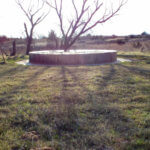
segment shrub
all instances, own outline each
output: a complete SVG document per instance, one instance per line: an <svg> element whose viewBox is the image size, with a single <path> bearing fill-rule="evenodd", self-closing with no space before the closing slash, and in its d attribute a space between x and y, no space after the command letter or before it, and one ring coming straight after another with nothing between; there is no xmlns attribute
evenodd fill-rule
<svg viewBox="0 0 150 150"><path fill-rule="evenodd" d="M125 44L125 40L119 39L117 40L117 44L121 45L124 44Z"/></svg>

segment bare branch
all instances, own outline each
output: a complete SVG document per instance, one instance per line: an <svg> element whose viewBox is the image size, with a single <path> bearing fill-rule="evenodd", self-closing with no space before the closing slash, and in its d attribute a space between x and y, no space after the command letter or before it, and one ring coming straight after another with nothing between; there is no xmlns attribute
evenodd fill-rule
<svg viewBox="0 0 150 150"><path fill-rule="evenodd" d="M29 20L30 20L30 17L27 11L23 8L22 3L20 0L16 0L16 2L20 7Z"/></svg>
<svg viewBox="0 0 150 150"><path fill-rule="evenodd" d="M42 7L43 9L45 2L44 4L44 0L40 8L35 11L32 15L33 16L37 14L41 9L42 11Z"/></svg>
<svg viewBox="0 0 150 150"><path fill-rule="evenodd" d="M91 0L82 0L81 10L80 11L76 5L75 0L71 0L75 15L75 18L71 18L73 19L69 22L69 25L65 33L65 29L63 25L63 16L62 11L63 7L62 0L60 0L60 2L58 5L57 0L54 0L54 6L48 3L50 7L54 9L59 19L60 27L64 40L63 46L66 51L80 36L93 28L99 24L103 24L104 23L116 15L125 3L124 4L124 0L120 0L120 2L118 8L114 10L113 5L112 3L111 7L112 6L109 12L106 7L102 16L96 19L95 15L96 16L99 15L101 8L102 6L103 8L103 3L98 2L101 0L97 0L93 1L95 8L92 7L94 6L89 3L87 3Z"/></svg>
<svg viewBox="0 0 150 150"><path fill-rule="evenodd" d="M85 29L88 24L89 24L93 17L100 8L102 7L103 3L99 4L98 5L98 1L96 4L96 8L95 9L91 15L88 19L81 31L82 32L86 32ZM93 27L94 27L94 26L93 25ZM88 30L87 29L87 31L88 31Z"/></svg>
<svg viewBox="0 0 150 150"><path fill-rule="evenodd" d="M67 37L70 31L73 26L73 21L74 23L73 19L70 23L70 25L66 33L66 37Z"/></svg>
<svg viewBox="0 0 150 150"><path fill-rule="evenodd" d="M70 40L77 29L78 29L79 25L77 24L79 24L82 17L87 10L88 12L89 6L86 8L85 7L87 0L83 0L83 3L81 12L74 25L72 29L71 35L70 33L68 40L69 39Z"/></svg>
<svg viewBox="0 0 150 150"><path fill-rule="evenodd" d="M56 7L51 4L47 1L46 0L46 4L50 6L52 8L56 10Z"/></svg>
<svg viewBox="0 0 150 150"><path fill-rule="evenodd" d="M28 19L29 23L31 24L31 28L29 30L26 23L24 23L25 32L27 37L27 49L26 53L28 54L30 50L32 41L33 31L36 25L42 22L46 17L49 13L49 10L47 13L43 12L42 14L42 12L44 8L44 5L47 3L43 0L41 4L40 1L40 0L37 1L36 5L32 3L34 1L30 0L30 1L27 9L25 9L23 5L24 0L16 0L16 2L21 9L24 13Z"/></svg>
<svg viewBox="0 0 150 150"><path fill-rule="evenodd" d="M27 28L26 23L24 23L25 32L28 39L29 35Z"/></svg>
<svg viewBox="0 0 150 150"><path fill-rule="evenodd" d="M47 14L43 13L35 22L34 25L36 25L40 23L48 16L49 12Z"/></svg>
<svg viewBox="0 0 150 150"><path fill-rule="evenodd" d="M74 0L72 0L72 3L76 13L76 18L78 18L78 13L77 8L75 4Z"/></svg>

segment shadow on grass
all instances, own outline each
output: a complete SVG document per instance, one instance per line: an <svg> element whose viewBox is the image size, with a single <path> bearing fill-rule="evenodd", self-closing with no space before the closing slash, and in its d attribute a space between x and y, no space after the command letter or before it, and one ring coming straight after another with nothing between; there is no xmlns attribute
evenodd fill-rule
<svg viewBox="0 0 150 150"><path fill-rule="evenodd" d="M95 68L100 70L98 76L93 74L91 75L93 80L88 81L88 76L85 80L80 78L80 73L83 77L87 75L92 71L88 69L89 67L84 67L84 69L76 67L75 68L63 66L60 69L61 87L61 91L59 99L57 104L48 106L39 106L37 110L34 107L33 113L36 121L32 120L30 116L26 117L26 112L27 110L31 111L31 106L27 108L22 108L22 112L15 115L11 122L13 127L15 126L20 127L24 130L35 130L40 135L42 140L50 141L54 140L61 144L59 149L93 149L98 150L129 149L133 149L138 148L139 144L133 141L135 135L138 131L138 127L133 120L126 116L125 111L119 108L119 102L118 100L115 106L111 100L114 93L112 95L107 87L116 81L114 79L118 77L116 73L122 72L121 65L108 65L104 67L100 66ZM38 67L40 68L32 73L29 77L22 81L11 89L8 94L3 96L3 101L0 101L1 106L10 105L15 102L14 97L13 99L14 94L27 89L28 83L32 82L38 78L48 67ZM122 82L127 74L124 74L119 82L120 86L126 83ZM144 147L141 142L141 146L140 148ZM23 75L26 72L22 72ZM75 89L77 85L78 89ZM135 74L137 72L132 72Z"/></svg>
<svg viewBox="0 0 150 150"><path fill-rule="evenodd" d="M3 96L2 96L0 101L0 105L4 106L6 105L10 105L15 101L14 96L14 95L19 93L21 89L25 89L27 84L30 82L32 82L33 78L35 80L38 76L42 74L47 68L48 67L42 67L35 72L35 74L34 72L32 76L28 76L30 77L18 83L20 84L17 85L12 87L7 93L3 94ZM19 67L21 66L17 67L16 67L10 70L7 71L2 75L7 74L8 71L10 75L11 72L12 73L17 74L17 72L24 74L24 72L25 72L27 68L22 67L24 66ZM21 96L21 93L20 94Z"/></svg>
<svg viewBox="0 0 150 150"><path fill-rule="evenodd" d="M63 80L62 83L62 93L63 97L65 97L67 88L67 83L68 81L66 75L66 71L65 66L62 66L61 68L61 72L60 72L62 75Z"/></svg>
<svg viewBox="0 0 150 150"><path fill-rule="evenodd" d="M119 146L121 145L125 146L126 145L127 146L135 132L136 128L136 127L133 121L125 115L123 111L116 107L111 106L111 101L109 101L109 97L111 99L111 95L105 95L105 97L102 96L104 95L100 95L100 97L97 97L93 91L92 91L87 87L83 84L80 83L80 78L68 68L63 67L62 69L64 73L63 77L67 76L65 74L68 73L72 78L81 88L86 94L87 92L87 96L83 105L87 103L89 105L86 111L89 114L86 119L83 126L87 129L85 134L85 132L81 133L80 138L82 137L81 142L85 141L84 145L88 145L89 148L95 148L97 149L108 148L110 143L112 143L111 138L107 137L110 131L114 131L115 133L113 134L117 135L118 141L118 143L115 141ZM116 70L114 65L110 65L110 67L107 72L103 71L103 78L99 80L98 78L97 80L101 81L98 84L97 90L100 91L107 87L107 86L111 80L112 80L116 73ZM97 127L99 126L99 125L104 123L105 125L105 131L102 131L102 129ZM102 132L106 132L105 135L100 136ZM96 134L98 139L93 138ZM90 137L84 135L84 134L91 135ZM98 122L97 124L97 119L101 119ZM86 138L84 140L83 136L84 137ZM78 95L75 96L78 97ZM83 110L81 111L85 111L85 110ZM87 127L84 126L88 125L87 126Z"/></svg>
<svg viewBox="0 0 150 150"><path fill-rule="evenodd" d="M1 71L0 73L0 77L6 76L10 76L11 74L11 76L15 74L17 73L15 72L21 72L28 68L29 67L23 67L25 66L16 65L18 66L14 66L9 69L4 70L6 71ZM7 69L7 66L6 67Z"/></svg>
<svg viewBox="0 0 150 150"><path fill-rule="evenodd" d="M137 67L129 66L127 66L122 64L118 64L118 66L122 67L128 70L129 71L133 74L138 74L145 77L150 78L150 70L145 69Z"/></svg>

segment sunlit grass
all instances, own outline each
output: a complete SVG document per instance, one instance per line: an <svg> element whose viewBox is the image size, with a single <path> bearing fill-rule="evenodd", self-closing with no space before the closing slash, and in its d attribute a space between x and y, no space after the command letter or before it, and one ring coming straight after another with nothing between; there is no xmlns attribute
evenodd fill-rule
<svg viewBox="0 0 150 150"><path fill-rule="evenodd" d="M113 149L117 150L128 149L142 149L146 150L150 149L150 68L149 63L150 59L149 55L137 54L131 54L125 53L119 55L125 58L136 60L136 61L112 65L94 66L60 66L56 67L36 66L23 66L15 64L20 58L12 59L12 61L7 60L8 64L0 64L0 148L3 150L27 149L44 147L46 146L55 149L62 149L66 150L77 149Z"/></svg>

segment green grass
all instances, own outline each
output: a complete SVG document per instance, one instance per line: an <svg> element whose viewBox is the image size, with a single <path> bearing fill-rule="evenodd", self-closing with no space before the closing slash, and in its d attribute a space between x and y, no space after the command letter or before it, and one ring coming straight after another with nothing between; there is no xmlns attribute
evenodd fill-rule
<svg viewBox="0 0 150 150"><path fill-rule="evenodd" d="M16 56L6 56L8 57L4 56L6 60L6 63L13 64L18 61L25 60L23 59L27 59L30 57L26 55L18 55ZM0 54L0 63L1 65L5 63L3 61Z"/></svg>
<svg viewBox="0 0 150 150"><path fill-rule="evenodd" d="M71 150L75 149L84 150L135 150L150 150L150 63L149 65L150 59L149 55L138 54L134 55L130 54L130 58L136 61L112 65L92 66L60 66L56 67L36 66L24 66L13 63L21 58L10 58L7 64L0 64L0 150L27 150L32 148L49 147L59 150ZM129 58L129 53L118 54L125 58Z"/></svg>

